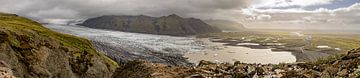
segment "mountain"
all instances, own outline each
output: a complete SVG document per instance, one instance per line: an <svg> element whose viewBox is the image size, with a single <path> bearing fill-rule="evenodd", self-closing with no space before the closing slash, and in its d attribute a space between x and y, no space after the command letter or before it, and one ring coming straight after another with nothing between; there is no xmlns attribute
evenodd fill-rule
<svg viewBox="0 0 360 78"><path fill-rule="evenodd" d="M221 32L221 30L215 27L213 27L203 22L202 20L193 18L183 18L177 15L173 14L172 15L159 17L152 17L143 15L135 16L123 16L107 15L88 19L80 25L92 28L106 29L113 30L128 32L143 33L156 34L165 35L184 36L200 34L206 33L217 32Z"/></svg>
<svg viewBox="0 0 360 78"><path fill-rule="evenodd" d="M224 31L239 31L247 29L244 27L245 26L239 23L234 21L222 20L205 20L203 21L210 25L218 28Z"/></svg>
<svg viewBox="0 0 360 78"><path fill-rule="evenodd" d="M44 27L39 23L20 16L14 14L10 14L0 13L0 73L1 73L5 73L5 76L9 77L12 75L16 77L23 78L78 78L76 77L85 78L109 78L117 67L117 63L112 60L104 55L97 52L92 45L91 42L85 39L69 35L58 33ZM0 74L0 78L2 75Z"/></svg>

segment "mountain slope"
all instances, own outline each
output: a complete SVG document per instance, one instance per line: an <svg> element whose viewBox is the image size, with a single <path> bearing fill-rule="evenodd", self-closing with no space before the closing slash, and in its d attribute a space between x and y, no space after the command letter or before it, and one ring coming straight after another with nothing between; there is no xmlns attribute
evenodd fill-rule
<svg viewBox="0 0 360 78"><path fill-rule="evenodd" d="M203 21L210 25L218 28L224 31L239 31L247 29L244 27L245 26L241 24L233 21L223 20L205 20Z"/></svg>
<svg viewBox="0 0 360 78"><path fill-rule="evenodd" d="M43 27L40 23L35 22L23 17L18 16L14 14L10 14L0 13L0 62L2 59L3 62L8 64L9 68L12 69L14 76L22 78L38 78L59 77L63 78L90 77L101 78L106 77L110 77L112 73L117 66L117 64L107 57L102 54L100 54L93 48L91 43L88 40L69 35L59 33L55 32Z"/></svg>
<svg viewBox="0 0 360 78"><path fill-rule="evenodd" d="M199 34L205 33L216 32L221 32L221 30L217 28L210 26L199 19L191 18L183 18L174 14L172 15L160 17L151 17L142 15L138 16L118 16L110 15L87 19L84 23L80 24L78 25L80 25L92 28L106 29L122 31L129 32L144 33L155 34L168 35L183 36Z"/></svg>

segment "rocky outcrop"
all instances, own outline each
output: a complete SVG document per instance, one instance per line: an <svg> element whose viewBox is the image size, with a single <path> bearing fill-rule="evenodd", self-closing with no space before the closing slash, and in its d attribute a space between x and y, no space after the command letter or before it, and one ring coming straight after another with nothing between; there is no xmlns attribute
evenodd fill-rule
<svg viewBox="0 0 360 78"><path fill-rule="evenodd" d="M5 67L6 68L11 69L11 73L7 71L6 75L12 75L16 77L23 78L75 78L79 77L84 78L105 78L110 77L117 66L116 62L113 61L107 57L102 54L98 53L93 47L90 41L70 35L63 34L55 32L43 27L40 23L18 16L14 14L8 14L0 13L0 60L2 60L0 67L1 69Z"/></svg>
<svg viewBox="0 0 360 78"><path fill-rule="evenodd" d="M222 30L223 31L241 31L246 29L243 24L237 23L239 22L224 20L205 20L203 21L210 25L218 28Z"/></svg>
<svg viewBox="0 0 360 78"><path fill-rule="evenodd" d="M124 76L124 75L129 77L136 78L156 78L160 77L161 78L165 77L174 78L360 78L360 48L348 52L348 54L342 55L337 55L322 59L315 62L299 63L294 63L284 64L286 63L278 64L250 64L242 63L238 61L233 64L227 63L223 63L219 64L206 61L202 61L195 67L177 67L160 64L156 64L140 61L136 61L125 64L125 67L117 69L117 73L114 74L114 78L119 78Z"/></svg>
<svg viewBox="0 0 360 78"><path fill-rule="evenodd" d="M217 32L221 32L221 30L215 27L213 27L203 22L202 20L193 18L183 18L174 14L172 15L160 17L153 17L141 15L139 16L121 16L109 15L93 18L88 19L80 25L92 28L115 30L129 32L144 33L155 34L166 35L183 36L199 34L206 33Z"/></svg>
<svg viewBox="0 0 360 78"><path fill-rule="evenodd" d="M152 63L145 61L140 60L136 60L127 63L121 67L119 67L116 71L113 76L113 78L183 78L181 74L188 70L187 68L183 67L178 67L166 65L158 63Z"/></svg>

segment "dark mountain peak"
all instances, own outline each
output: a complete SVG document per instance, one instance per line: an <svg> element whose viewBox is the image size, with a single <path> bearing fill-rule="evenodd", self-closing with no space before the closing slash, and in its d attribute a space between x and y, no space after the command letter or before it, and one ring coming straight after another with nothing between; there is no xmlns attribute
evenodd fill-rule
<svg viewBox="0 0 360 78"><path fill-rule="evenodd" d="M224 31L241 31L245 29L246 29L243 24L240 23L235 21L227 20L205 20L206 23L212 26L219 28Z"/></svg>
<svg viewBox="0 0 360 78"><path fill-rule="evenodd" d="M170 35L181 36L194 35L203 33L216 32L221 32L221 30L217 28L212 27L209 25L203 22L202 20L194 18L188 18L186 19L179 16L175 14L171 14L171 15L159 17L153 17L142 15L134 16L120 17L116 16L111 18L99 18L99 17L88 19L83 23L79 25L90 27L92 28L107 29L116 30L120 31L131 32L144 33L155 34Z"/></svg>
<svg viewBox="0 0 360 78"><path fill-rule="evenodd" d="M170 14L172 15L168 15L167 17L172 18L183 18L175 14Z"/></svg>
<svg viewBox="0 0 360 78"><path fill-rule="evenodd" d="M203 22L201 19L195 18L187 18L188 20L195 21L202 21Z"/></svg>
<svg viewBox="0 0 360 78"><path fill-rule="evenodd" d="M142 15L138 15L138 17L149 17L151 16L144 15L140 14ZM136 17L136 16L135 15L135 17Z"/></svg>
<svg viewBox="0 0 360 78"><path fill-rule="evenodd" d="M117 17L117 15L102 15L104 16L99 16L102 17Z"/></svg>

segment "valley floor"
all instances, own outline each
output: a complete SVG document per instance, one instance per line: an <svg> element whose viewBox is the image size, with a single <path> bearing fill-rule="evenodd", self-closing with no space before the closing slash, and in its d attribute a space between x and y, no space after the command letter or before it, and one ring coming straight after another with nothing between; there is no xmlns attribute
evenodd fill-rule
<svg viewBox="0 0 360 78"><path fill-rule="evenodd" d="M251 30L253 31L233 32L213 33L196 36L202 38L210 38L214 42L226 43L224 45L235 46L240 46L247 47L255 49L270 49L273 51L285 51L292 52L292 54L296 56L298 62L313 61L326 56L337 54L342 54L352 49L360 47L360 35L357 33L345 33L337 32L339 33L330 32L332 33L326 32L314 32L292 31L269 31L261 30L263 31L255 30Z"/></svg>
<svg viewBox="0 0 360 78"><path fill-rule="evenodd" d="M129 33L94 29L84 27L52 24L50 24L45 27L61 32L87 38L93 41L94 46L101 52L102 52L115 60L121 65L112 77L118 78L127 77L133 78L146 77L158 77L162 78L185 77L223 77L228 78L235 77L239 78L246 77L319 77L327 78L336 77L355 77L359 76L359 72L360 58L359 49L347 52L351 48L360 47L359 44L358 36L349 34L343 35L337 35L313 33L291 32L261 32L255 31L215 33L200 35L196 38L192 37L178 37L158 35ZM190 62L188 58L182 56L189 52L201 52L216 49L216 47L209 47L208 44L198 40L197 38L202 38L208 39L211 43L221 43L223 47L246 47L252 49L269 49L275 52L286 51L291 53L296 56L297 63L263 64L249 64L238 61L233 64L210 61L197 61L200 63L196 66ZM324 59L316 60L322 57L326 57L328 56L332 56ZM147 61L140 61L137 59L141 59ZM307 62L310 60L314 62Z"/></svg>
<svg viewBox="0 0 360 78"><path fill-rule="evenodd" d="M283 55L283 52L289 52L296 57L296 62L300 62L313 61L317 59L331 55L345 53L345 52L354 48L360 47L360 36L352 33L337 33L315 32L289 31L262 31L258 30L238 32L232 32L214 33L198 35L197 38L191 37L179 37L159 35L131 33L96 29L73 25L53 24L44 25L54 30L65 33L85 37L93 41L94 45L99 51L104 53L116 60L119 63L125 63L128 61L138 59L148 60L154 63L163 63L171 65L179 65L183 66L194 65L190 63L197 63L201 60L205 60L215 62L228 62L241 61L247 63L261 63L263 62L246 61L247 59L239 58L241 59L231 58L224 56L225 53L234 53L239 54L240 51L246 54L250 54L243 50L233 51L227 50L230 49L235 50L244 47L250 48L251 51L259 50L264 50L271 49L270 53L278 53L278 55ZM206 57L213 58L209 56L225 57L229 58L227 61L218 59L205 59ZM279 63L283 62L290 63L290 61L281 61L281 58L274 57L273 60L279 60L272 63ZM204 56L201 58L194 58L191 56ZM290 55L286 55L278 57L293 57ZM262 56L253 56L256 57L264 57ZM237 49L232 49L231 47L235 48Z"/></svg>

